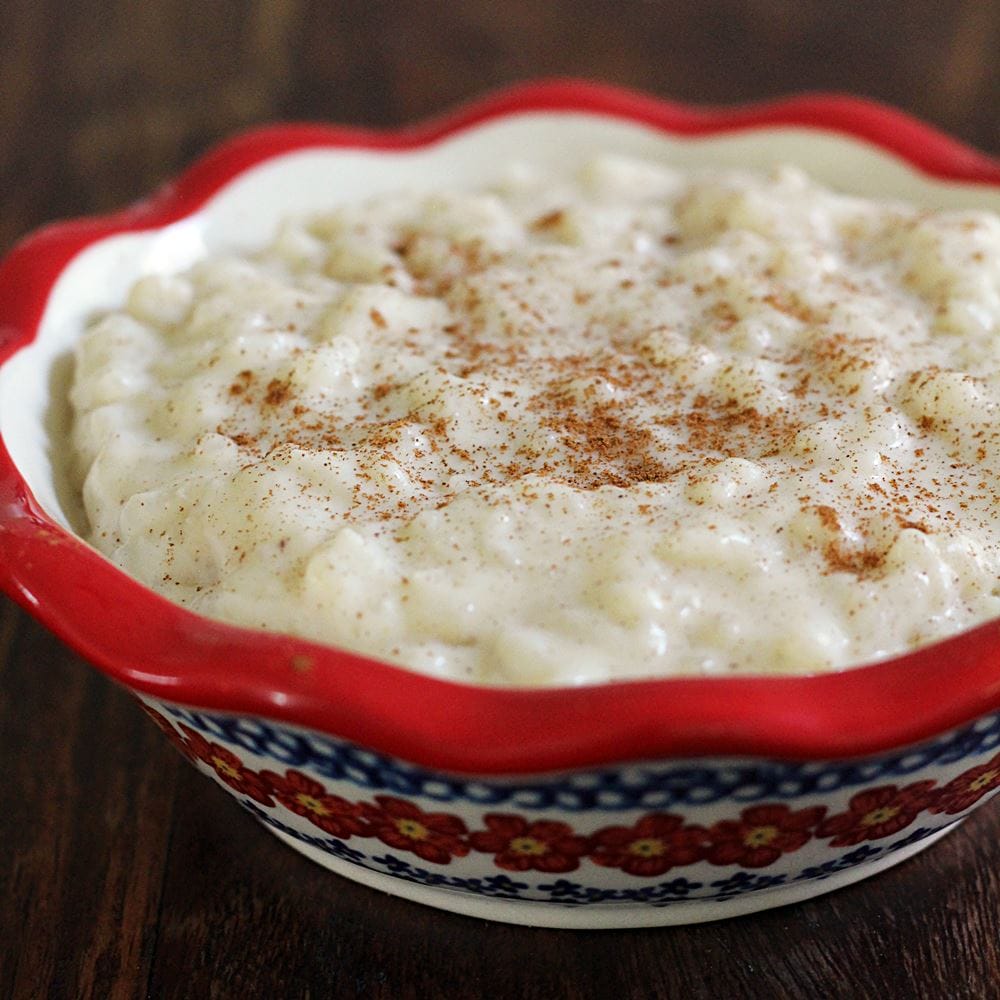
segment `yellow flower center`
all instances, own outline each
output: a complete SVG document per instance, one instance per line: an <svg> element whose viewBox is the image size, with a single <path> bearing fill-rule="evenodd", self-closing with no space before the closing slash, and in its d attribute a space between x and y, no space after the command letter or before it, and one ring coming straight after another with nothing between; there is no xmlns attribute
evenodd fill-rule
<svg viewBox="0 0 1000 1000"><path fill-rule="evenodd" d="M971 791L978 791L990 785L1000 774L1000 769L994 769L986 772L971 782L967 788Z"/></svg>
<svg viewBox="0 0 1000 1000"><path fill-rule="evenodd" d="M647 858L660 856L665 853L665 848L662 840L654 838L643 838L631 842L628 847L628 853Z"/></svg>
<svg viewBox="0 0 1000 1000"><path fill-rule="evenodd" d="M878 825L886 822L894 818L900 811L899 806L884 806L873 810L865 815L861 821L861 825L867 827Z"/></svg>
<svg viewBox="0 0 1000 1000"><path fill-rule="evenodd" d="M767 826L762 826L751 829L745 836L743 842L745 846L752 848L762 847L770 845L778 836L780 832L778 828L772 825Z"/></svg>
<svg viewBox="0 0 1000 1000"><path fill-rule="evenodd" d="M211 761L213 768L221 775L234 779L239 777L239 769L235 767L221 757L214 756Z"/></svg>
<svg viewBox="0 0 1000 1000"><path fill-rule="evenodd" d="M296 794L295 800L302 806L308 810L318 815L323 816L329 815L330 810L326 808L320 800L315 797L304 793Z"/></svg>
<svg viewBox="0 0 1000 1000"><path fill-rule="evenodd" d="M429 831L424 825L413 819L402 818L395 820L395 824L400 833L404 836L411 839L420 841L427 839L429 835Z"/></svg>
<svg viewBox="0 0 1000 1000"><path fill-rule="evenodd" d="M535 838L525 836L512 839L509 844L509 850L517 854L537 856L543 855L548 852L549 848L546 843Z"/></svg>

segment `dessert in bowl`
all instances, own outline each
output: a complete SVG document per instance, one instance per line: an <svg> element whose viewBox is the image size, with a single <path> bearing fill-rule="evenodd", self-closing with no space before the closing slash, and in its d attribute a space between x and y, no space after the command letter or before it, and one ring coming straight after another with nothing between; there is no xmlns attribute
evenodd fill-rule
<svg viewBox="0 0 1000 1000"><path fill-rule="evenodd" d="M929 509L932 482L911 483L938 441L941 396L975 407L989 405L988 358L961 358L978 394L939 374L960 362L929 354L890 420L870 409L860 454L899 477L897 454L908 452L910 493L922 490L920 509L899 505L881 549L874 531L842 514L848 484L817 479L795 493L795 542L785 561L825 560L828 581L866 579L867 596L841 616L870 644L853 650L798 610L800 586L787 593L787 640L766 648L747 639L748 622L782 610L715 597L729 644L677 643L692 612L674 604L662 645L679 648L674 673L725 674L618 681L655 674L664 651L643 614L691 584L675 575L642 578L637 552L601 577L597 559L565 568L540 603L557 606L560 589L590 573L582 592L591 604L563 615L559 644L540 636L510 578L493 576L490 589L499 610L484 627L464 619L470 590L455 559L436 575L410 549L390 585L372 577L384 616L368 637L350 622L371 619L374 604L354 586L372 566L378 572L380 531L400 535L386 505L425 520L421 553L444 535L453 498L477 493L486 479L507 497L507 512L539 500L563 511L564 522L587 503L593 519L628 526L622 503L654 525L658 560L698 573L743 541L738 529L715 539L730 500L766 512L788 472L776 473L770 433L778 428L799 457L826 448L834 465L845 436L816 430L829 408L806 370L857 395L883 392L880 354L854 365L863 338L838 340L803 291L825 266L820 254L793 300L766 283L793 278L808 257L786 247L780 261L751 233L813 188L795 170L747 187L744 170L768 171L785 161L852 195L947 209L962 224L999 204L995 164L890 111L838 98L813 98L727 114L697 112L586 84L537 85L508 92L429 127L388 135L289 126L252 134L222 147L154 199L115 217L45 230L10 254L0 273L8 329L1 386L6 587L67 640L139 696L176 744L281 838L341 873L442 907L535 924L606 926L710 919L792 901L875 872L929 844L1000 786L1000 641L993 617L989 538L977 547L964 537L917 572L957 577L959 598L949 606L911 606L898 636L873 635L872 587L895 567L905 576L944 532ZM214 462L245 476L241 509L266 522L275 491L294 483L284 510L314 489L316 438L336 429L310 392L323 394L343 371L382 407L356 438L377 455L364 470L374 525L342 524L318 556L266 528L262 543L202 531L202 542L182 553L177 523L192 535L214 500L175 471L162 426L187 422L202 466ZM247 301L271 279L241 259L276 239L285 274L299 275L286 299L294 319L241 327L236 352L211 388L180 387L170 399L143 383L159 333L209 361L226 351L206 330L233 318L208 292L235 281ZM614 231L590 259L567 305L608 335L583 374L533 350L523 333L541 310L523 288L589 239L587 225ZM269 591L247 617L210 607L199 595L223 588L270 545L275 554L288 550L327 601L312 617L345 619L337 633L260 620L259 607L280 603ZM489 260L456 270L438 243L401 238L398 216L442 192L515 191L498 210L496 201L463 193ZM528 159L538 171L556 172L567 161L584 167L592 189L653 202L676 196L669 218L615 231L622 207L585 201L568 212L510 174L510 161ZM299 631L342 648L192 615L129 579L72 532L87 523L74 506L73 474L52 445L67 440L70 352L78 350L76 435L89 471L87 536L148 583L241 624ZM520 284L517 354L489 385L465 334L479 302ZM813 328L812 352L793 370L776 355L740 370L725 347ZM706 292L704 331L712 326L726 342L681 343L672 309L690 287L729 285L727 300ZM973 346L989 337L982 296L932 316L935 334ZM476 406L504 410L511 460L449 431L474 425ZM699 419L640 410L629 419L607 401L628 382ZM153 427L114 468L106 459L129 433L104 419L109 409L152 399L128 425ZM443 330L434 383L410 370L407 341ZM357 378L358 324L391 352L391 370ZM377 198L385 239L366 239L344 206ZM414 451L446 453L447 477L396 462L402 440ZM342 469L324 479L321 500L331 521L344 511L328 509L340 487L345 511L357 495ZM438 612L437 644L379 643L393 620L404 620L403 640L427 633L428 609ZM648 449L651 423L674 450L703 449L668 471ZM711 232L720 204L744 218L725 256ZM915 211L900 218L940 258L941 235ZM947 488L990 528L983 489ZM940 291L933 265L900 269L930 297ZM676 171L710 167L726 173L696 189L684 188ZM684 515L667 517L657 505L681 483ZM441 655L440 643L489 649L479 660ZM660 296L652 303L634 299L652 266ZM589 626L602 615L611 623L603 656ZM628 623L641 620L641 651L618 640ZM294 416L296 439L277 446L270 434ZM279 231L279 223L337 209L334 217ZM648 310L640 331L616 328L607 311L631 320ZM303 278L296 262L322 254L323 272ZM728 453L731 438L761 444L748 458ZM556 458L568 459L553 485L537 479ZM387 193L407 187L419 194L387 209ZM524 565L543 544L497 558ZM483 240L483 225L513 240L504 248ZM105 378L105 359L140 360ZM753 676L768 671L837 670L808 676ZM747 674L733 653L756 646ZM674 381L646 385L653 372L670 368ZM810 419L785 419L792 407L816 408ZM153 467L168 467L168 483L149 481ZM271 422L240 424L249 408ZM154 512L175 508L173 528ZM469 310L454 323L457 295Z"/></svg>

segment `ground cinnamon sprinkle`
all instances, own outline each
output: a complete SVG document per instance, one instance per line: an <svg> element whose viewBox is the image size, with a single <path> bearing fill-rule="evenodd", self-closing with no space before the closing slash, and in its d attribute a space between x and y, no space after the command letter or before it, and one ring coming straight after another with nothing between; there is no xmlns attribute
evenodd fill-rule
<svg viewBox="0 0 1000 1000"><path fill-rule="evenodd" d="M235 396L240 395L248 390L254 381L254 373L250 370L241 370L229 388L229 394Z"/></svg>
<svg viewBox="0 0 1000 1000"><path fill-rule="evenodd" d="M561 224L565 216L564 210L557 209L535 219L531 224L531 229L536 232L540 232L557 227Z"/></svg>
<svg viewBox="0 0 1000 1000"><path fill-rule="evenodd" d="M825 505L818 505L813 508L819 516L822 525L830 532L841 532L842 528L838 514L832 507Z"/></svg>
<svg viewBox="0 0 1000 1000"><path fill-rule="evenodd" d="M858 577L877 569L884 563L885 553L865 548L853 548L837 541L832 541L825 546L823 551L829 568L833 571L852 573Z"/></svg>
<svg viewBox="0 0 1000 1000"><path fill-rule="evenodd" d="M273 379L268 383L262 405L276 407L285 403L292 397L292 387L291 378L286 379Z"/></svg>
<svg viewBox="0 0 1000 1000"><path fill-rule="evenodd" d="M628 488L639 482L666 482L681 466L669 466L655 456L656 443L651 431L630 421L622 414L620 406L612 403L597 405L584 414L558 412L542 418L546 425L559 430L571 455L569 460L570 472L564 480L579 489L594 489L607 485Z"/></svg>

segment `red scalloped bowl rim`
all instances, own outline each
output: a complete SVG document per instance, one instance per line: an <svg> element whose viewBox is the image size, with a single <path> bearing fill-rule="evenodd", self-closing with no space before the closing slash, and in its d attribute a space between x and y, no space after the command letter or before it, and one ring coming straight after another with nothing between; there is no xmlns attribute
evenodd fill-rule
<svg viewBox="0 0 1000 1000"><path fill-rule="evenodd" d="M320 731L429 768L466 774L528 774L633 761L710 755L808 760L863 756L906 747L1000 709L1000 622L993 622L892 660L836 673L803 677L688 678L614 682L586 687L529 690L474 686L437 679L290 637L232 627L202 618L151 593L52 521L40 508L0 440L0 586L81 655L134 692L203 709L261 716ZM414 149L487 121L528 112L579 112L633 121L676 136L710 135L752 129L795 127L845 135L886 151L936 179L1000 186L1000 163L893 109L843 95L809 95L732 109L694 108L611 87L569 79L517 85L416 127L384 131L306 124L268 126L224 142L152 197L113 215L50 225L16 246L0 264L0 363L32 341L54 282L76 253L108 235L162 226L192 213L241 172L275 156L310 148Z"/></svg>

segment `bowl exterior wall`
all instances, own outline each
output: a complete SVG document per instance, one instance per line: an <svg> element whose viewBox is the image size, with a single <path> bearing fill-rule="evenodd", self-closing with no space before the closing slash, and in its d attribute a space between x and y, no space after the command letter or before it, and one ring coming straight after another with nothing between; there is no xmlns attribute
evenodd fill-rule
<svg viewBox="0 0 1000 1000"><path fill-rule="evenodd" d="M442 891L439 905L449 908L447 897L494 899L600 910L674 908L667 923L682 922L686 905L703 920L717 902L720 916L741 896L752 910L766 904L756 894L804 898L808 884L823 892L826 880L853 881L866 866L876 872L952 824L1000 790L1000 714L989 715L926 743L866 759L808 762L744 759L698 759L632 763L559 774L499 777L461 776L428 770L322 734L255 717L225 715L142 698L145 710L181 753L235 796L254 817L287 840L351 866L363 882L368 872L398 880L401 893L413 885Z"/></svg>

